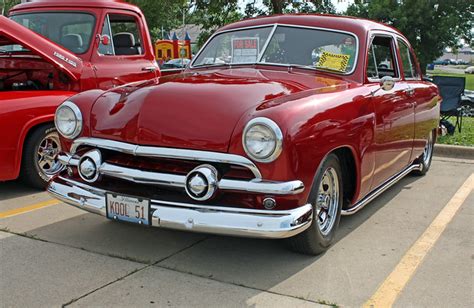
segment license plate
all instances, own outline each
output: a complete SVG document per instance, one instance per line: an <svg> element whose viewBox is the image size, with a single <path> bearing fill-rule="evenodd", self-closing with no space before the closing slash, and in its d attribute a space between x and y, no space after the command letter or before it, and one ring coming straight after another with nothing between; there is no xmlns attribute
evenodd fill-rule
<svg viewBox="0 0 474 308"><path fill-rule="evenodd" d="M150 201L147 199L108 193L106 194L107 212L107 217L111 219L124 221L139 224L149 225L149 205Z"/></svg>

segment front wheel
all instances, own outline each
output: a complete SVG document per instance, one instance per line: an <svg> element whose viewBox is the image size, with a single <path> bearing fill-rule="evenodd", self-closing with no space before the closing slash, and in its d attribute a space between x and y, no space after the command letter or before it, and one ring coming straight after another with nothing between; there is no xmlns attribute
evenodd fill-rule
<svg viewBox="0 0 474 308"><path fill-rule="evenodd" d="M434 147L434 146L436 139L435 135L435 131L434 130L429 133L429 134L425 148L423 153L417 160L417 162L421 165L421 169L413 171L413 174L421 176L425 175L428 171L431 165Z"/></svg>
<svg viewBox="0 0 474 308"><path fill-rule="evenodd" d="M290 248L295 251L306 254L317 255L323 253L329 248L333 241L339 224L341 213L343 198L343 189L342 174L339 159L335 154L329 154L321 165L315 177L308 201L313 205L313 220L311 226L303 232L287 240Z"/></svg>
<svg viewBox="0 0 474 308"><path fill-rule="evenodd" d="M21 175L20 173L21 179L29 185L40 189L44 189L49 180L56 174L61 171L62 165L56 158L61 149L58 132L56 130L53 124L46 124L35 129L25 141L22 160Z"/></svg>

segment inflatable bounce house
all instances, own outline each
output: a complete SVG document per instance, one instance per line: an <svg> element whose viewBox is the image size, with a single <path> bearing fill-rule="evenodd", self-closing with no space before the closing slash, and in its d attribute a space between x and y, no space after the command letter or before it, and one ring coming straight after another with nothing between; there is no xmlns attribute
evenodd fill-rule
<svg viewBox="0 0 474 308"><path fill-rule="evenodd" d="M180 40L175 32L172 39L165 39L156 41L155 46L155 52L156 58L160 66L167 61L173 59L186 58L191 59L192 55L191 50L191 39L188 33L186 32L184 40Z"/></svg>

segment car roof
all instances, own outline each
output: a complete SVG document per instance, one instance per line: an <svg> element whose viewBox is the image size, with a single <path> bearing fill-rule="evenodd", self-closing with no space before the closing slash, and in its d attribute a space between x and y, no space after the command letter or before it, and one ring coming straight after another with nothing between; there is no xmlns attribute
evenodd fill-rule
<svg viewBox="0 0 474 308"><path fill-rule="evenodd" d="M140 14L140 9L136 6L132 4L125 2L121 0L70 0L66 1L62 0L35 0L31 2L27 2L14 6L10 11L10 14L18 10L30 9L58 7L77 8L106 8L128 10L133 11Z"/></svg>
<svg viewBox="0 0 474 308"><path fill-rule="evenodd" d="M252 18L230 24L219 29L219 31L229 30L238 28L276 24L285 24L301 26L327 28L356 33L378 30L379 31L386 31L398 34L403 36L398 30L385 24L366 19L344 16L325 14L285 14L281 15L273 15L269 16Z"/></svg>

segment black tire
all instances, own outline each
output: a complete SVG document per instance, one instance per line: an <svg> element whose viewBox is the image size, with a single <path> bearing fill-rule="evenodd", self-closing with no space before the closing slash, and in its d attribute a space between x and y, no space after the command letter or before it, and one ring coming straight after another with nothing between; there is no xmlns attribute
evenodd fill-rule
<svg viewBox="0 0 474 308"><path fill-rule="evenodd" d="M53 124L48 124L42 125L34 129L26 139L23 149L22 162L20 174L20 179L28 185L40 189L44 189L50 179L56 171L60 171L60 165L58 165L57 161L54 161L54 165L50 163L52 167L50 170L42 169L40 166L39 156L40 146L43 148L44 143L47 138L54 138L57 144L57 150L54 150L54 147L51 147L51 154L48 153L47 158L54 156L54 153L60 152L59 136Z"/></svg>
<svg viewBox="0 0 474 308"><path fill-rule="evenodd" d="M415 161L421 165L421 170L414 170L412 173L415 175L420 176L424 176L429 170L431 165L434 149L434 145L436 141L436 137L435 130L434 130L430 132L425 149L422 155Z"/></svg>
<svg viewBox="0 0 474 308"><path fill-rule="evenodd" d="M296 252L312 255L317 255L326 251L331 245L333 243L340 219L343 200L343 189L342 172L340 162L338 158L335 154L330 154L324 160L318 170L313 183L309 197L308 203L313 204L313 220L310 227L303 232L293 237L286 240L290 249ZM337 175L337 181L333 181L338 184L338 196L333 199L337 200L337 204L333 207L336 216L329 230L322 231L319 223L323 221L318 217L317 205L318 195L323 177L329 169L332 174L333 170Z"/></svg>

